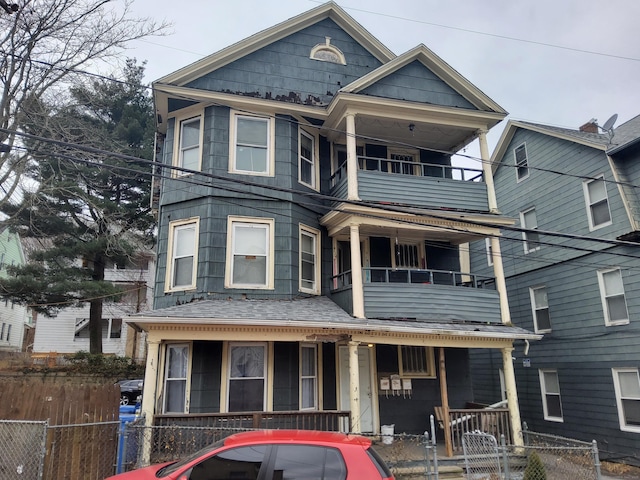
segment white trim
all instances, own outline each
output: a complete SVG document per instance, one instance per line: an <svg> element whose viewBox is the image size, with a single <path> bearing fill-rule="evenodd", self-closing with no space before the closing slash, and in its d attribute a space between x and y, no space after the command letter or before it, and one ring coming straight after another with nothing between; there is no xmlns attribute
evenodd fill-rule
<svg viewBox="0 0 640 480"><path fill-rule="evenodd" d="M612 224L612 217L609 199L607 189L607 184L604 178L604 174L599 174L592 179L584 180L582 183L585 200L585 204L589 226L590 232L607 226ZM607 208L609 215L609 221L596 225L595 226L591 208L593 204L591 200L588 186L591 183L602 180L605 191L605 196L604 201L606 201Z"/></svg>
<svg viewBox="0 0 640 480"><path fill-rule="evenodd" d="M266 116L247 114L235 110L231 110L230 115L229 140L229 165L228 169L229 173L258 176L275 176L275 118L271 116ZM267 126L266 143L264 147L266 150L266 171L258 171L238 169L236 165L237 131L237 123L240 118L265 121Z"/></svg>
<svg viewBox="0 0 640 480"><path fill-rule="evenodd" d="M526 229L537 229L538 227L537 213L535 207L531 207L524 210L519 213L521 226ZM539 244L531 248L530 247L530 243L537 243L529 240L527 232L523 231L522 234L523 241L524 253L527 254L531 253L540 249L540 245ZM525 214L533 211L534 212L536 223L534 227L526 224L525 219Z"/></svg>
<svg viewBox="0 0 640 480"><path fill-rule="evenodd" d="M326 41L327 42L315 45L311 50L309 58L314 60L332 63L346 65L346 59L343 52L339 48L334 45L330 44L331 37L326 37ZM337 61L321 58L317 58L316 55L322 51L326 51L333 54L337 57Z"/></svg>
<svg viewBox="0 0 640 480"><path fill-rule="evenodd" d="M191 359L192 349L190 343L169 343L165 345L164 354L163 388L162 411L164 413L189 413L189 404L190 378L192 358ZM186 371L186 377L172 377L173 380L184 380L185 384L185 396L183 400L184 410L183 412L175 412L167 410L167 402L168 394L167 385L169 365L169 350L173 348L183 348L181 347L187 348Z"/></svg>
<svg viewBox="0 0 640 480"><path fill-rule="evenodd" d="M190 290L195 288L196 284L198 264L199 232L199 217L192 217L192 218L173 221L169 223L168 236L168 244L166 258L167 260L165 276L165 284L164 291L168 292ZM173 278L175 265L174 262L174 244L176 231L183 227L192 226L195 228L193 249L194 248L192 272L192 279L191 284L187 285L177 286L173 286Z"/></svg>
<svg viewBox="0 0 640 480"><path fill-rule="evenodd" d="M540 382L542 402L544 415L544 419L548 421L557 422L563 423L562 402L560 391L556 392L547 392L544 376L545 373L550 374L555 374L558 385L559 387L559 378L558 373L556 369L540 369L538 370ZM548 412L547 399L547 395L557 395L560 401L561 417L550 416Z"/></svg>
<svg viewBox="0 0 640 480"><path fill-rule="evenodd" d="M491 237L487 237L486 239L485 237L485 247L487 259L487 262L488 266L494 266L493 257L491 242Z"/></svg>
<svg viewBox="0 0 640 480"><path fill-rule="evenodd" d="M204 116L202 107L195 109L189 109L174 117L174 131L173 150L172 165L183 168L182 151L182 136L183 125L193 122L197 120L199 123L198 160L198 165L196 169L190 169L198 172L202 170L202 164L204 121ZM188 172L172 169L172 176L177 177L194 174L192 172Z"/></svg>
<svg viewBox="0 0 640 480"><path fill-rule="evenodd" d="M513 148L513 159L514 169L516 174L516 178L517 184L524 180L528 178L530 174L529 162L528 149L527 151L526 141L517 146ZM524 148L525 156L525 160L524 164L520 165L518 164L516 151L522 147ZM519 169L526 168L527 171L525 175L521 176L519 174Z"/></svg>
<svg viewBox="0 0 640 480"><path fill-rule="evenodd" d="M318 136L310 133L302 128L299 128L298 143L298 182L319 192L319 184L320 174L319 163ZM311 153L312 157L310 160L303 157L301 149L302 145L302 137L306 137L312 141L312 149ZM302 165L305 161L311 164L311 183L308 183L302 180Z"/></svg>
<svg viewBox="0 0 640 480"><path fill-rule="evenodd" d="M600 294L604 313L605 325L608 326L625 325L629 323L629 318L628 307L626 299L626 293L624 289L624 282L622 276L622 270L618 267L613 268L601 269L597 271ZM607 301L606 288L604 280L604 275L614 271L618 271L622 285L622 294L624 298L626 312L627 312L626 318L613 321L610 318L610 314Z"/></svg>
<svg viewBox="0 0 640 480"><path fill-rule="evenodd" d="M298 269L299 273L298 277L299 281L299 291L315 295L319 295L321 291L321 239L320 231L303 224L299 224L299 253L298 257L299 261ZM302 235L306 235L314 239L314 253L314 263L313 267L314 273L314 283L312 288L303 287L302 270Z"/></svg>
<svg viewBox="0 0 640 480"><path fill-rule="evenodd" d="M227 411L228 413L230 404L229 399L231 392L230 386L232 381L231 370L232 365L231 358L233 347L262 347L264 352L263 361L263 377L250 377L253 378L262 378L263 382L263 404L262 411L267 411L267 405L269 377L268 378L270 353L269 342L228 342L226 379L227 387L227 395L226 399Z"/></svg>
<svg viewBox="0 0 640 480"><path fill-rule="evenodd" d="M318 344L310 343L299 343L299 379L300 383L299 392L299 410L319 410L319 367ZM314 406L310 407L303 407L303 390L302 381L304 379L312 379L315 381L314 386ZM313 349L314 368L315 370L314 375L303 376L302 368L303 364L302 359L302 352L303 348L308 348Z"/></svg>
<svg viewBox="0 0 640 480"><path fill-rule="evenodd" d="M274 247L275 223L274 219L258 217L228 216L227 227L227 250L225 270L225 288L250 289L274 289L274 257L275 251ZM260 228L266 227L266 239L267 243L266 248L266 279L265 284L233 284L233 268L234 264L233 259L234 254L233 245L234 224L243 224Z"/></svg>
<svg viewBox="0 0 640 480"><path fill-rule="evenodd" d="M546 309L548 313L549 317L550 328L539 328L537 312L545 308L546 307L539 308L535 300L535 291L543 289L546 291L547 287L544 285L538 285L540 286L529 287L531 306L533 318L534 330L537 333L547 333L552 331L550 320L550 316L548 300L548 292L547 295L547 302Z"/></svg>
<svg viewBox="0 0 640 480"><path fill-rule="evenodd" d="M399 372L399 375L404 378L436 378L435 352L433 347L409 345L398 345L397 348ZM425 356L425 362L426 372L415 372L405 371L405 367L403 362L402 349L404 348L419 349L423 349Z"/></svg>
<svg viewBox="0 0 640 480"><path fill-rule="evenodd" d="M640 385L640 377L638 368L628 367L623 367L619 368L612 368L613 381L619 420L620 430L635 433L640 433L640 426L631 426L627 425L624 413L624 409L622 401L623 400L622 395L619 376L620 373L635 373L638 377L638 381ZM640 397L630 399L640 401Z"/></svg>

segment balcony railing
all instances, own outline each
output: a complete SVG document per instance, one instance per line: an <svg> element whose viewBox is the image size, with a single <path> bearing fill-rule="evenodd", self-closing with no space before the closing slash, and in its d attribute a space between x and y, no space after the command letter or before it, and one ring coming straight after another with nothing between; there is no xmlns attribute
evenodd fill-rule
<svg viewBox="0 0 640 480"><path fill-rule="evenodd" d="M444 178L462 181L480 182L484 181L483 170L444 165L393 159L359 156L358 159L358 170L374 171L391 174ZM346 178L347 174L347 162L343 162L335 173L331 177L331 188L335 187L341 180Z"/></svg>
<svg viewBox="0 0 640 480"><path fill-rule="evenodd" d="M484 288L495 289L495 278L467 273L453 271L430 269L397 269L377 267L362 268L364 283L394 283L443 285L459 287ZM331 277L332 284L331 289L336 290L350 286L352 281L352 270L347 270Z"/></svg>

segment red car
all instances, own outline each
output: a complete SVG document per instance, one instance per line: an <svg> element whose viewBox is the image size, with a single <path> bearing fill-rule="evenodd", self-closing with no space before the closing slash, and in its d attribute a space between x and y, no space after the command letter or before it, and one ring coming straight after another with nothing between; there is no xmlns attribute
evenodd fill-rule
<svg viewBox="0 0 640 480"><path fill-rule="evenodd" d="M386 465L372 447L370 439L360 436L329 432L294 430L268 430L238 433L221 440L178 462L155 465L111 477L105 480L135 480L156 479L187 480L294 480L303 479L326 480L381 480L394 478Z"/></svg>

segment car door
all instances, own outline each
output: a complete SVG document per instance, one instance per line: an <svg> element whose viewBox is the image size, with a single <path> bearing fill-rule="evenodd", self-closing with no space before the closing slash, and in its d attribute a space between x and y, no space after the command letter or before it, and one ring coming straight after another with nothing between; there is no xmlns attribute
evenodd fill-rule
<svg viewBox="0 0 640 480"><path fill-rule="evenodd" d="M345 480L348 476L345 462L340 451L336 448L317 445L285 444L273 445L273 451L269 462L270 466L267 476L267 480Z"/></svg>
<svg viewBox="0 0 640 480"><path fill-rule="evenodd" d="M178 480L264 480L266 472L266 464L265 459L269 446L267 445L252 445L233 448L219 452L195 464L187 471L183 474L178 476Z"/></svg>

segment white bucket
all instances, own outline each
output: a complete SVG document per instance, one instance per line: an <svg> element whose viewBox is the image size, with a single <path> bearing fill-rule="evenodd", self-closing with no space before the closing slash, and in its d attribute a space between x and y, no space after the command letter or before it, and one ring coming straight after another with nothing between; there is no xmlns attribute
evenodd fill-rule
<svg viewBox="0 0 640 480"><path fill-rule="evenodd" d="M392 444L393 442L394 428L395 424L390 424L392 425L382 425L381 428L382 440L383 444L388 445Z"/></svg>

